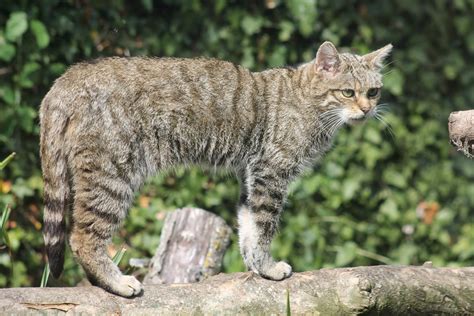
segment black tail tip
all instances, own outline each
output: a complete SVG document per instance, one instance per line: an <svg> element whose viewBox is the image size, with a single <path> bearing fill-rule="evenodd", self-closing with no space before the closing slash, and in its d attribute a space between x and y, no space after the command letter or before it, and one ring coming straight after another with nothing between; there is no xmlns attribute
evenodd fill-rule
<svg viewBox="0 0 474 316"><path fill-rule="evenodd" d="M57 279L61 276L63 269L63 264L58 264L58 263L54 261L49 263L50 272L53 277Z"/></svg>
<svg viewBox="0 0 474 316"><path fill-rule="evenodd" d="M51 245L47 247L47 253L49 265L50 272L53 276L55 278L59 278L63 270L64 262L64 244L60 243L55 245Z"/></svg>

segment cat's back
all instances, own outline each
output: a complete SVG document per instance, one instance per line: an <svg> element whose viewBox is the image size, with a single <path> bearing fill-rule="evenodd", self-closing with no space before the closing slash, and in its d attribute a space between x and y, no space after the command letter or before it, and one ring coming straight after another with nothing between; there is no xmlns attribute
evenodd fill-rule
<svg viewBox="0 0 474 316"><path fill-rule="evenodd" d="M65 84L74 85L83 85L85 82L99 84L109 84L113 83L122 84L130 84L134 82L138 84L142 87L148 84L157 84L158 82L167 80L172 82L195 83L195 80L203 79L212 80L218 82L222 79L228 79L229 71L241 71L246 72L246 69L230 62L217 59L205 58L178 58L164 57L160 58L156 57L107 57L78 63L70 67L57 81Z"/></svg>
<svg viewBox="0 0 474 316"><path fill-rule="evenodd" d="M242 67L222 60L202 58L193 59L136 57L128 58L110 57L72 65L55 83L41 103L40 118L42 135L57 122L62 122L54 134L60 134L67 130L67 136L77 142L91 143L101 139L105 145L117 142L114 137L122 137L127 143L136 138L148 138L152 135L175 137L188 140L187 147L198 153L200 149L200 139L212 138L238 141L252 130L259 112L257 108L258 89L254 81L253 73ZM219 148L218 144L213 143L209 148Z"/></svg>
<svg viewBox="0 0 474 316"><path fill-rule="evenodd" d="M209 106L216 102L224 106L231 101L232 95L244 85L251 80L251 73L246 69L233 63L216 59L202 58L168 58L132 57L107 57L79 63L72 66L59 78L55 82L42 103L52 99L61 99L63 105L74 105L74 108L80 107L93 101L102 102L102 104L112 103L116 106L120 104L129 104L131 100L146 96L152 99L174 104L181 103L200 103L204 106Z"/></svg>

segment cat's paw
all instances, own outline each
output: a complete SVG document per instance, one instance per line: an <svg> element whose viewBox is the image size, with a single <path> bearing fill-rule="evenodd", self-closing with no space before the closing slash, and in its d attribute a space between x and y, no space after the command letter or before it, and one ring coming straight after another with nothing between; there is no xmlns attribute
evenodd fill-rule
<svg viewBox="0 0 474 316"><path fill-rule="evenodd" d="M292 272L292 267L288 264L285 262L281 261L273 264L262 271L259 271L259 275L260 275L265 278L277 281L282 280L291 276Z"/></svg>
<svg viewBox="0 0 474 316"><path fill-rule="evenodd" d="M138 295L139 294L143 291L143 287L141 283L134 277L133 276L121 275L119 279L117 281L110 285L110 291L115 294L125 297L129 297Z"/></svg>

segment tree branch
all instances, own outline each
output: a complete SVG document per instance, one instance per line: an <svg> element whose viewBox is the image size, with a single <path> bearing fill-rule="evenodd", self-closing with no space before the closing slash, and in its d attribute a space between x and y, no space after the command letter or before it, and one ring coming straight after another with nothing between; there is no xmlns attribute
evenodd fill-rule
<svg viewBox="0 0 474 316"><path fill-rule="evenodd" d="M96 287L56 288L22 288L0 289L0 313L25 314L38 310L48 314L64 311L104 314L214 314L218 313L283 314L287 309L286 299L289 292L290 307L293 314L351 315L364 313L375 314L474 314L474 268L440 268L404 266L375 266L351 268L333 269L296 273L289 279L278 282L266 280L251 273L220 274L199 283L164 285L146 285L143 296L132 299L121 298L108 293Z"/></svg>

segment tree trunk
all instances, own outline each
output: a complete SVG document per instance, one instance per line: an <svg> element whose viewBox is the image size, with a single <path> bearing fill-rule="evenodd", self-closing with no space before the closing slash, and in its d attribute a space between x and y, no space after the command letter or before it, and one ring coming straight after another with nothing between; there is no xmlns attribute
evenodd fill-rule
<svg viewBox="0 0 474 316"><path fill-rule="evenodd" d="M471 158L474 158L474 110L464 111L452 112L449 117L449 121L448 125L449 131L449 136L452 144L456 147L458 151L462 151L465 155Z"/></svg>
<svg viewBox="0 0 474 316"><path fill-rule="evenodd" d="M230 240L231 229L222 218L214 214L198 208L184 208L169 213L166 218L161 235L160 244L151 262L149 271L144 280L144 284L162 284L198 282L207 277L219 273L221 268L222 260Z"/></svg>
<svg viewBox="0 0 474 316"><path fill-rule="evenodd" d="M387 315L431 315L435 314L464 315L474 315L474 268L440 268L404 266L375 266L367 267L333 269L296 273L288 279L278 282L264 279L252 273L220 274L196 284L146 285L143 296L132 299L122 298L108 293L96 287L56 288L22 288L0 289L0 314L25 314L40 310L46 314L56 314L60 311L93 314L125 315L138 314L268 314L285 314L288 307L293 314L336 315L378 314ZM288 296L290 304L286 305Z"/></svg>

